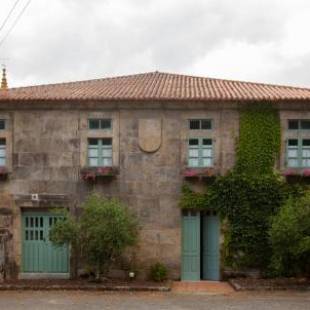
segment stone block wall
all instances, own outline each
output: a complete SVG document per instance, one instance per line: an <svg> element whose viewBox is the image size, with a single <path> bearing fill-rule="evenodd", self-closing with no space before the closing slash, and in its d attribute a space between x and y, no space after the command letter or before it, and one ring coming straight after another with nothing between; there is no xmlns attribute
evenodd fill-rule
<svg viewBox="0 0 310 310"><path fill-rule="evenodd" d="M12 169L7 181L0 181L0 224L5 226L10 236L7 258L15 271L10 271L12 275L18 273L21 262L21 212L26 209L41 209L42 205L34 203L30 200L22 203L15 197L36 193L41 194L64 195L79 203L93 190L100 192L109 197L119 197L138 215L142 228L138 250L136 254L137 264L145 275L150 265L158 261L165 263L171 272L171 277L176 278L180 277L181 249L181 212L178 206L181 188L184 181L181 172L187 163L187 140L192 134L188 128L188 118L207 118L213 120L214 129L206 134L215 140L215 164L218 171L223 174L233 166L234 158L235 139L238 135L238 111L225 109L214 110L172 109L143 109L120 108L106 111L98 110L15 110L5 114L10 125L6 134L8 143L8 159ZM91 184L80 179L80 168L87 165L87 137L113 137L113 164L119 168L119 173L114 179L101 181ZM161 145L156 152L145 152L139 145L139 119L161 119ZM113 118L113 127L111 132L95 132L87 129L87 119L92 117ZM3 210L10 210L9 215L2 216Z"/></svg>

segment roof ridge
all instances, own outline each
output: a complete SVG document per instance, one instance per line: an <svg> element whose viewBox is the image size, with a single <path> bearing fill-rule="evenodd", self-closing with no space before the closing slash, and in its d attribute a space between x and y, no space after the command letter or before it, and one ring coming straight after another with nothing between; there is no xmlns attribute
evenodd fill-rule
<svg viewBox="0 0 310 310"><path fill-rule="evenodd" d="M7 91L0 94L0 101L11 100L80 100L86 99L107 100L203 100L207 101L218 100L310 100L310 88L251 82L206 77L155 71L149 72L109 77L86 80L28 86L12 88Z"/></svg>
<svg viewBox="0 0 310 310"><path fill-rule="evenodd" d="M174 73L159 71L150 71L147 72L131 74L98 78L90 79L86 80L70 81L66 82L50 83L33 85L17 87L9 88L9 90L26 89L36 87L52 87L56 86L80 84L85 84L93 82L97 82L105 80L112 80L125 78L141 76L148 75L156 75L154 74L162 75L179 76L197 79L202 79L220 82L237 83L254 85L261 86L267 86L283 88L298 89L303 90L310 91L310 87L301 87L289 85L275 84L271 83L259 82L246 81L242 80L228 79L217 78L213 77L209 77L194 75L190 75L179 73Z"/></svg>

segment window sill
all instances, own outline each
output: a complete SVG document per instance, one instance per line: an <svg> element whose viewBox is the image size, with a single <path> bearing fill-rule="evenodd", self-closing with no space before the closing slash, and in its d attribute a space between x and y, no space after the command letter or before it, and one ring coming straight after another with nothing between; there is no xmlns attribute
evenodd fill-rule
<svg viewBox="0 0 310 310"><path fill-rule="evenodd" d="M282 171L282 175L286 177L296 176L303 177L310 177L310 168L288 168Z"/></svg>
<svg viewBox="0 0 310 310"><path fill-rule="evenodd" d="M9 172L7 168L8 167L0 167L0 181L3 181L7 179L9 174Z"/></svg>
<svg viewBox="0 0 310 310"><path fill-rule="evenodd" d="M86 181L94 181L99 178L110 178L116 176L118 173L118 168L116 167L85 167L81 169L81 178Z"/></svg>
<svg viewBox="0 0 310 310"><path fill-rule="evenodd" d="M197 168L191 167L186 167L182 172L183 177L186 178L201 178L216 177L218 174L215 168L213 167L201 167Z"/></svg>

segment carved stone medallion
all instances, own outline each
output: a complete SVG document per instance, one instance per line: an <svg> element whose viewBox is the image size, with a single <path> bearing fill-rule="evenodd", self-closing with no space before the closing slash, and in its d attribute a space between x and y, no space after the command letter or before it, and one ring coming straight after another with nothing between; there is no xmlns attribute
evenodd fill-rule
<svg viewBox="0 0 310 310"><path fill-rule="evenodd" d="M161 145L162 135L162 124L161 119L158 118L154 119L156 118L152 119L141 119L140 118L138 127L139 145L140 147L143 151L151 153L151 152L155 152L159 149Z"/></svg>

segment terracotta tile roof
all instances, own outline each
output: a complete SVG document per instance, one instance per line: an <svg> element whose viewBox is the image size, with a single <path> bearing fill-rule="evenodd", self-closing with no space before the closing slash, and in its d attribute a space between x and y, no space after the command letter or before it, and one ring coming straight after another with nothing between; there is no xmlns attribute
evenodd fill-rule
<svg viewBox="0 0 310 310"><path fill-rule="evenodd" d="M226 100L247 101L261 101L266 100L270 101L289 100L310 100L310 88L302 88L246 82L200 77L182 75L157 72L147 73L85 81L55 84L44 85L14 88L8 90L0 91L0 101L14 100L18 101L53 100L100 100L104 101L119 100L165 100L208 101Z"/></svg>

